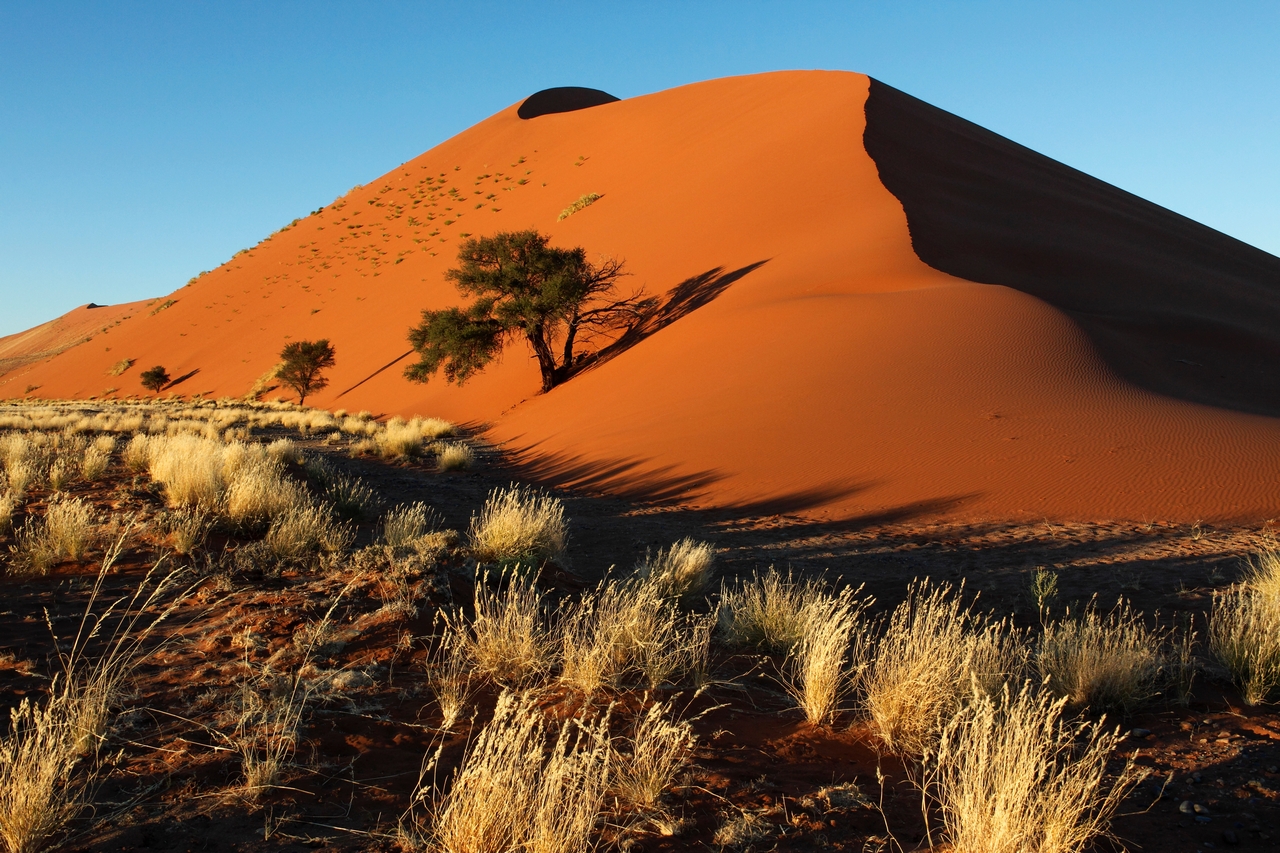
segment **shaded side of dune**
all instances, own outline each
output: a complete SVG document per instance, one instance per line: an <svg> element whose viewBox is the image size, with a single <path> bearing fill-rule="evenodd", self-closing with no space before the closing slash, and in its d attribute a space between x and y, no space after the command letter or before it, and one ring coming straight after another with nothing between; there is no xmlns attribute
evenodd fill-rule
<svg viewBox="0 0 1280 853"><path fill-rule="evenodd" d="M977 282L1010 286L1039 298L1070 314L1085 330L1113 369L1130 381L1165 395L1246 412L1280 417L1280 263L1276 257L1064 165L873 79L867 104L864 143L886 187L900 200L907 216L913 247L923 261L943 272Z"/></svg>

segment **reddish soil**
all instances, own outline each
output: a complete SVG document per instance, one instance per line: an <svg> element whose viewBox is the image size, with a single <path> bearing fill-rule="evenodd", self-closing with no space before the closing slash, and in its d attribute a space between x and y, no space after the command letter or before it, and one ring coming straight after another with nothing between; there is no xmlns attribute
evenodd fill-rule
<svg viewBox="0 0 1280 853"><path fill-rule="evenodd" d="M281 785L252 803L239 790L240 761L225 749L231 703L245 675L292 645L297 629L317 620L358 567L287 571L275 578L251 571L207 574L169 623L168 642L142 666L104 752L113 756L97 795L99 824L80 823L65 849L91 851L388 850L425 755L441 741L424 677L423 642L438 606L470 600L470 567L452 557L423 578L416 619L375 617L386 594L376 570L350 585L334 616L346 644L324 652L318 667L355 674L317 699L305 716L297 751ZM562 492L571 524L570 562L552 577L554 596L582 589L612 565L631 566L645 551L690 535L715 543L724 576L740 575L772 564L839 582L864 583L882 612L900 600L912 576L964 582L989 607L1031 626L1037 617L1027 587L1036 566L1056 568L1062 581L1057 607L1124 595L1149 614L1159 610L1165 625L1186 617L1202 629L1210 592L1236 579L1241 556L1254 552L1267 532L1254 527L1128 523L916 525L892 519L829 523L793 516L747 515ZM637 827L624 838L616 825L605 836L643 850L705 850L726 815L755 814L766 829L755 850L909 850L929 847L918 800L901 761L877 754L872 736L849 716L830 730L806 725L777 685L775 659L720 651L716 659L716 685L688 704L691 713L722 705L699 720L696 763L667 802L679 829L667 836L657 824ZM1119 725L1137 731L1126 744L1154 774L1132 794L1112 828L1130 849L1191 852L1229 846L1273 850L1280 825L1280 717L1271 708L1248 708L1225 683L1206 672L1187 707L1155 702ZM97 562L63 565L45 579L6 579L7 601L0 615L0 705L42 688L53 664L45 610L60 637L76 626ZM388 504L425 499L453 529L462 529L489 491L523 472L486 450L476 471L441 474L427 462L399 465L333 456L333 463L374 485ZM119 474L95 485L70 487L105 511L136 514L142 530L108 579L109 595L132 590L153 561L168 553L151 523L164 505L147 482ZM466 725L446 741L444 766L456 761L469 734ZM1208 807L1208 822L1177 811L1183 799ZM492 707L492 690L478 698L478 726ZM569 714L578 699L548 693ZM236 543L216 536L208 557ZM618 712L624 718L635 694L622 694ZM357 545L371 540L373 524L365 522ZM824 795L820 790L846 783L857 785Z"/></svg>

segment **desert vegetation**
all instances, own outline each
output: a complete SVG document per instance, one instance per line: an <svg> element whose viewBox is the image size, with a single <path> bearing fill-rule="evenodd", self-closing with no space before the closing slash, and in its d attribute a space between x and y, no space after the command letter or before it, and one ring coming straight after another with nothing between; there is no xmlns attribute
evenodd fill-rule
<svg viewBox="0 0 1280 853"><path fill-rule="evenodd" d="M1191 625L1143 615L1129 602L1063 601L1038 574L1020 594L1031 606L1004 612L959 582L903 578L900 591L768 566L730 572L714 542L685 535L637 545L621 569L594 564L572 517L582 498L520 482L482 445L445 421L317 411L287 404L174 400L153 402L33 403L0 407L0 531L4 579L40 617L6 624L26 649L45 647L44 660L0 660L0 685L12 714L0 737L0 841L9 851L122 846L129 826L210 813L271 845L323 829L354 849L481 851L619 849L766 849L793 839L841 838L860 849L906 837L960 851L1082 851L1114 834L1121 810L1149 789L1132 720L1143 714L1185 714L1194 675L1252 703L1270 702L1279 683L1274 616L1279 561L1272 550L1254 554L1240 581L1213 596L1203 651ZM766 798L754 776L726 788L737 754L811 742L843 755L857 748L877 757L861 776L824 777ZM348 742L391 737L381 759L400 769L369 768L358 785ZM765 733L752 749L720 747L752 725ZM325 819L326 800L341 791L344 813ZM419 496L397 491L406 479L426 484ZM164 794L178 771L182 794Z"/></svg>

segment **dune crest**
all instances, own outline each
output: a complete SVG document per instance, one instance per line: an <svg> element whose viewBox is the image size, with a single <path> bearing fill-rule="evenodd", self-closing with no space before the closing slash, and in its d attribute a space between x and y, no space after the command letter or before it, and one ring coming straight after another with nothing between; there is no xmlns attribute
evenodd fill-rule
<svg viewBox="0 0 1280 853"><path fill-rule="evenodd" d="M393 414L430 414L483 425L536 475L555 483L706 506L862 521L916 517L1199 520L1272 518L1280 501L1280 428L1274 391L1256 378L1271 349L1280 300L1271 272L1280 261L1145 203L1069 180L1033 159L936 115L863 75L839 72L785 72L707 82L526 120L515 105L284 229L178 292L167 311L138 314L90 342L0 381L0 395L14 397L36 382L43 396L91 397L110 361L129 356L189 377L176 392L236 396L246 393L289 339L328 337L339 359L318 405ZM625 259L637 282L665 300L658 314L597 367L539 397L537 371L520 346L466 387L409 384L403 377L407 330L422 310L463 302L444 278L462 237L537 227L559 243ZM920 129L976 138L973 164L940 158ZM1091 223L1099 192L1119 217L1137 217L1128 231ZM1209 383L1165 362L1178 353L1225 378ZM1057 206L1048 219L1006 204L1020 194ZM1187 268L1160 306L1159 275L1171 263ZM1051 240L1053 251L1025 260L1021 237ZM561 222L558 213L587 192L601 200ZM1166 257L1178 242L1197 255L1193 266ZM1205 308L1216 286L1230 289L1231 298ZM1085 273L1054 268L1065 251ZM1026 224L1006 227L1012 209Z"/></svg>

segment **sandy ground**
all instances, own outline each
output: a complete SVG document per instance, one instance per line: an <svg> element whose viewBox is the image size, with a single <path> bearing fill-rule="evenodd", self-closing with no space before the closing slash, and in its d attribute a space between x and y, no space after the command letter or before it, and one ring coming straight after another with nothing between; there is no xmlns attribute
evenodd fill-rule
<svg viewBox="0 0 1280 853"><path fill-rule="evenodd" d="M447 562L423 580L417 618L378 616L386 595L373 571L348 588L335 614L345 642L318 662L321 670L346 673L314 702L305 717L297 752L280 788L250 802L238 788L239 760L225 750L230 705L245 678L294 642L296 631L317 618L355 574L350 566L328 574L288 571L276 578L252 572L205 578L171 623L171 642L144 665L108 744L114 757L98 795L106 821L80 834L68 850L386 850L426 753L442 742L433 729L436 711L425 686L422 643L438 607L471 599L468 567ZM1038 566L1058 571L1061 589L1052 607L1080 606L1096 595L1105 606L1122 595L1166 625L1188 620L1202 631L1211 593L1238 578L1242 560L1269 536L1267 528L1168 523L922 523L893 517L832 524L789 515L752 515L562 492L571 525L569 561L551 576L553 595L573 594L614 566L628 567L648 550L690 535L716 544L721 574L731 578L773 565L840 583L864 584L882 613L902 598L912 577L961 582L989 608L1031 626L1038 618L1030 593L1030 575ZM928 847L917 794L899 760L877 754L865 725L848 715L830 729L804 723L778 686L774 658L717 652L714 688L689 703L689 713L723 705L700 720L695 764L668 802L680 825L673 836L656 826L636 828L628 841L643 850L705 850L727 816L755 814L764 830L756 849L890 850ZM1154 774L1130 796L1113 828L1131 849L1191 852L1225 846L1271 850L1280 829L1280 717L1271 709L1247 708L1230 688L1206 672L1187 707L1156 701L1117 725L1136 731L1126 744ZM64 566L42 580L6 580L0 693L6 703L40 686L53 652L43 610L63 637L77 623L94 563ZM462 529L491 489L525 473L489 451L475 471L440 474L427 463L398 465L333 456L333 462L374 486L389 503L425 500L455 529ZM71 488L105 510L136 513L143 522L163 509L157 493L123 474L102 483ZM110 592L129 590L165 547L143 536L110 577ZM444 739L446 761L456 761L468 735L464 729ZM1208 822L1177 811L1184 799L1209 808ZM485 692L477 702L482 723L493 696ZM357 545L373 536L365 523Z"/></svg>

